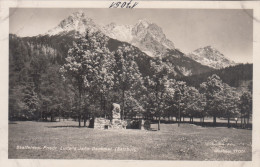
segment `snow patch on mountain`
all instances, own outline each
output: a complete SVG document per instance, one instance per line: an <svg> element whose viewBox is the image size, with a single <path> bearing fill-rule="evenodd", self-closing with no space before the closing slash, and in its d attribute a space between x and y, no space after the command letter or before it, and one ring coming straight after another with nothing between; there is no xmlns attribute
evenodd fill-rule
<svg viewBox="0 0 260 167"><path fill-rule="evenodd" d="M130 43L131 44L139 48L144 52L151 56L158 56L158 54L162 54L166 52L168 48L169 49L173 49L175 48L173 42L167 39L161 28L157 25L151 22L146 19L141 19L134 25L117 25L113 23L106 26L102 28L102 31L108 36L115 39Z"/></svg>
<svg viewBox="0 0 260 167"><path fill-rule="evenodd" d="M128 42L132 41L133 37L131 31L132 33L132 30L133 26L131 25L116 25L115 23L111 23L103 27L102 28L102 32L107 35L111 38L116 39L122 41Z"/></svg>

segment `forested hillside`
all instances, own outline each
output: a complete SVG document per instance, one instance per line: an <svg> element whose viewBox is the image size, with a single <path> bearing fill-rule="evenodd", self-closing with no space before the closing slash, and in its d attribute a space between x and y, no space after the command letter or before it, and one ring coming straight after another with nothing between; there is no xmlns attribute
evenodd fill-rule
<svg viewBox="0 0 260 167"><path fill-rule="evenodd" d="M184 81L189 85L197 87L199 87L201 82L205 82L209 76L213 75L211 74L216 74L221 78L224 83L226 83L231 86L234 87L244 86L243 84L248 81L252 81L253 79L253 64L240 64L235 66L229 67L222 69L217 70L213 70L210 72L203 73L196 75L185 77L180 78L180 80ZM249 82L249 84L251 83L252 85L252 82Z"/></svg>

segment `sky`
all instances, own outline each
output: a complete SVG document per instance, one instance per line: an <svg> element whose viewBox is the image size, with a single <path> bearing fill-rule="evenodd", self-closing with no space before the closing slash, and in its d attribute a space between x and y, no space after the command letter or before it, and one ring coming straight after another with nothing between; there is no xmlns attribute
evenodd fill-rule
<svg viewBox="0 0 260 167"><path fill-rule="evenodd" d="M156 24L161 27L166 37L174 43L175 47L186 53L192 52L196 49L210 45L217 49L228 58L238 63L252 63L253 59L253 10L233 9L131 9L95 9L49 8L10 8L9 32L22 37L27 36L33 36L45 33L59 24L64 19L68 17L72 13L76 11L83 10L86 14L86 16L92 18L94 22L100 25L105 25L113 22L117 24L131 25L136 24L139 19L146 19Z"/></svg>

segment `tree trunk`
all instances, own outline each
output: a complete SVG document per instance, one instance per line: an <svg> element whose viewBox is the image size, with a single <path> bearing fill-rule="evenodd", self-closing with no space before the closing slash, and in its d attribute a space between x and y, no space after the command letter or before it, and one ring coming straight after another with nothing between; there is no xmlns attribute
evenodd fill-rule
<svg viewBox="0 0 260 167"><path fill-rule="evenodd" d="M241 113L241 118L240 116L241 120L241 128L243 128L243 123L242 112Z"/></svg>
<svg viewBox="0 0 260 167"><path fill-rule="evenodd" d="M86 116L85 114L83 120L84 118L84 127L86 127Z"/></svg>
<svg viewBox="0 0 260 167"><path fill-rule="evenodd" d="M40 119L42 122L43 117L42 119L42 109L41 111Z"/></svg>
<svg viewBox="0 0 260 167"><path fill-rule="evenodd" d="M228 117L228 128L230 128L230 117Z"/></svg>
<svg viewBox="0 0 260 167"><path fill-rule="evenodd" d="M79 115L78 117L79 127L81 127L81 116Z"/></svg>
<svg viewBox="0 0 260 167"><path fill-rule="evenodd" d="M246 128L246 118L244 116L244 128Z"/></svg>
<svg viewBox="0 0 260 167"><path fill-rule="evenodd" d="M102 100L103 102L102 94L101 92L100 95L100 104L101 116L103 113L103 107Z"/></svg>
<svg viewBox="0 0 260 167"><path fill-rule="evenodd" d="M123 91L122 94L123 92L122 97L123 95L122 99L123 101L122 110L122 114L121 119L124 120L124 112L125 98L125 91L123 87Z"/></svg>
<svg viewBox="0 0 260 167"><path fill-rule="evenodd" d="M80 81L78 81L78 85L79 97L78 101L79 100L78 106L78 110L79 114L78 112L78 117L79 127L81 127L81 119L82 109L81 102L82 98L81 100L82 96L82 86Z"/></svg>
<svg viewBox="0 0 260 167"><path fill-rule="evenodd" d="M249 127L250 114L248 112L247 124L248 129Z"/></svg>
<svg viewBox="0 0 260 167"><path fill-rule="evenodd" d="M216 126L216 116L214 116L213 119L213 125Z"/></svg>
<svg viewBox="0 0 260 167"><path fill-rule="evenodd" d="M107 117L107 116L106 113L107 115L106 110L107 112L106 105L106 97L104 100L104 114L106 119Z"/></svg>
<svg viewBox="0 0 260 167"><path fill-rule="evenodd" d="M159 115L158 126L158 132L160 129L160 117Z"/></svg>
<svg viewBox="0 0 260 167"><path fill-rule="evenodd" d="M54 122L54 117L52 112L51 115L51 122Z"/></svg>

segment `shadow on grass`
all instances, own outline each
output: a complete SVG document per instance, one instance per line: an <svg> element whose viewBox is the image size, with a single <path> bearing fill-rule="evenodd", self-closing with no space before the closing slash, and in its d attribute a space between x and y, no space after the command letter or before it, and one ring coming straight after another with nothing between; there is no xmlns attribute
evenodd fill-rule
<svg viewBox="0 0 260 167"><path fill-rule="evenodd" d="M212 122L194 122L192 123L188 121L183 121L179 123L182 124L193 124L198 126L207 127L225 127L230 128L245 129L252 130L252 124L250 124L244 125L246 126L242 128L240 123L230 123L228 127L228 123L224 122L218 122L215 124ZM169 121L161 120L161 123L168 124L178 124L178 122L174 121ZM152 123L158 123L158 121L154 120L153 119Z"/></svg>
<svg viewBox="0 0 260 167"><path fill-rule="evenodd" d="M66 126L46 126L49 128L90 128L88 127L81 126L81 127L73 125L68 125Z"/></svg>
<svg viewBox="0 0 260 167"><path fill-rule="evenodd" d="M246 127L242 128L240 124L230 123L228 127L228 123L218 123L214 124L213 122L203 122L205 123L201 122L192 122L194 123L190 123L193 124L204 127L225 127L232 128L243 129L247 129L252 130L252 124L247 124ZM188 121L187 123L189 123Z"/></svg>
<svg viewBox="0 0 260 167"><path fill-rule="evenodd" d="M18 124L15 122L10 122L7 124Z"/></svg>

